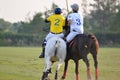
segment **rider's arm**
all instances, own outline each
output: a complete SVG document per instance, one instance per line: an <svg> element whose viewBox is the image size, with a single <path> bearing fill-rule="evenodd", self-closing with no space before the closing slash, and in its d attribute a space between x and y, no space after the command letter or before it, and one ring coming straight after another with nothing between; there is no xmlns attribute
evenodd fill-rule
<svg viewBox="0 0 120 80"><path fill-rule="evenodd" d="M68 20L68 26L70 26L72 22L72 20Z"/></svg>
<svg viewBox="0 0 120 80"><path fill-rule="evenodd" d="M46 18L45 21L46 23L50 22L50 20L49 22Z"/></svg>
<svg viewBox="0 0 120 80"><path fill-rule="evenodd" d="M45 18L45 22L47 23L51 21L51 16L47 16L49 17Z"/></svg>
<svg viewBox="0 0 120 80"><path fill-rule="evenodd" d="M69 27L72 23L72 15L70 13L67 18L67 24Z"/></svg>

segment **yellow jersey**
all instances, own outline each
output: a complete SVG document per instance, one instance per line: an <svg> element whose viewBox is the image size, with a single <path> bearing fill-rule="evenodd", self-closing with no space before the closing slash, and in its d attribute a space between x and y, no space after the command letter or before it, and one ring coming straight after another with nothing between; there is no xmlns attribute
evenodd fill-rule
<svg viewBox="0 0 120 80"><path fill-rule="evenodd" d="M47 21L50 21L50 31L54 33L58 33L63 32L63 26L65 26L65 19L62 15L58 14L54 14L52 15L47 18Z"/></svg>

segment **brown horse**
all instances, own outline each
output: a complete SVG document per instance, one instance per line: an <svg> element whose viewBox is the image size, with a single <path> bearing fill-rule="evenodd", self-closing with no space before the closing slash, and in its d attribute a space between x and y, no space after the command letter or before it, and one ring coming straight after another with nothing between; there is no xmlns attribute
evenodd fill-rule
<svg viewBox="0 0 120 80"><path fill-rule="evenodd" d="M98 62L97 57L99 45L97 38L93 35L91 34L87 35L83 34L80 34L76 36L68 45L67 49L67 53L65 61L64 74L63 72L62 80L64 80L66 76L68 66L68 62L71 58L75 63L75 67L76 65L75 70L76 76L76 80L80 80L79 75L78 67L79 65L79 60L82 59L85 63L87 67L87 79L90 80L91 80L90 67L89 61L87 57L88 54L91 53L94 60L95 74L95 80L98 80Z"/></svg>

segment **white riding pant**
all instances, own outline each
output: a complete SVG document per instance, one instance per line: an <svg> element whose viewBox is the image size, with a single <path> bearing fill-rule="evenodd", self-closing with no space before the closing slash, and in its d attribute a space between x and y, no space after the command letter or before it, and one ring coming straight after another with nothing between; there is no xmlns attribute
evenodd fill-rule
<svg viewBox="0 0 120 80"><path fill-rule="evenodd" d="M81 34L83 33L72 31L67 35L66 40L68 42L70 42L76 35Z"/></svg>
<svg viewBox="0 0 120 80"><path fill-rule="evenodd" d="M48 40L49 39L53 37L58 37L63 38L64 36L64 34L62 33L58 34L54 34L50 32L49 32L45 39L46 39L47 42Z"/></svg>

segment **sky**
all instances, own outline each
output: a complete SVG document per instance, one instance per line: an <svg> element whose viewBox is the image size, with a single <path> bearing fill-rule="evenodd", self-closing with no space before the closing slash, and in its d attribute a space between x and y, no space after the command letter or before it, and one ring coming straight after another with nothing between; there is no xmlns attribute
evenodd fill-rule
<svg viewBox="0 0 120 80"><path fill-rule="evenodd" d="M0 0L0 18L2 18L6 21L8 21L12 23L18 22L21 21L26 21L27 19L27 17L31 17L32 18L35 13L40 12L44 12L45 10L45 8L51 9L51 6L53 2L59 6L61 8L66 8L66 0ZM68 2L68 6L69 10L71 10L70 5L74 3L81 4L81 1L83 0L67 0ZM88 2L91 0L85 0Z"/></svg>

